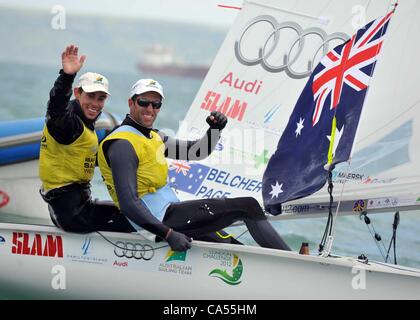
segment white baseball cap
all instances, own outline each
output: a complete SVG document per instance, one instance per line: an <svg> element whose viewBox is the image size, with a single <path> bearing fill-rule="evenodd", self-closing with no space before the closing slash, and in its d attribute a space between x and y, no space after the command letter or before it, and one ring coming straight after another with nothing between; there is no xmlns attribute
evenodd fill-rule
<svg viewBox="0 0 420 320"><path fill-rule="evenodd" d="M109 83L107 79L107 78L100 74L91 72L88 72L82 75L81 75L76 86L76 88L80 88L81 87L84 91L88 93L95 92L104 92L110 95L109 90Z"/></svg>
<svg viewBox="0 0 420 320"><path fill-rule="evenodd" d="M155 80L151 79L140 79L132 86L130 94L130 98L131 98L135 95L139 95L146 92L157 92L164 100L163 88L159 82Z"/></svg>

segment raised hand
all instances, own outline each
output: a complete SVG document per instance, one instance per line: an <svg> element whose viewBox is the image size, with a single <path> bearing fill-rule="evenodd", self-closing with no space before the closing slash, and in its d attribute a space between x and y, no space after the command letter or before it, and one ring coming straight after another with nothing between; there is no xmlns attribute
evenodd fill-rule
<svg viewBox="0 0 420 320"><path fill-rule="evenodd" d="M206 121L209 125L211 129L215 129L222 130L224 129L227 123L227 118L223 113L215 111L214 111L207 117Z"/></svg>
<svg viewBox="0 0 420 320"><path fill-rule="evenodd" d="M62 63L63 71L67 74L73 75L77 73L82 67L86 58L84 55L79 58L78 53L78 47L74 45L66 46L66 50L62 53Z"/></svg>

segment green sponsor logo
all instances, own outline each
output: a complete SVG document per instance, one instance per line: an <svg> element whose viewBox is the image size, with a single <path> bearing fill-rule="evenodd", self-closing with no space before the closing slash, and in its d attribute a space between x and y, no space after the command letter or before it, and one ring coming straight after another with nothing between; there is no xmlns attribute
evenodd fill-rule
<svg viewBox="0 0 420 320"><path fill-rule="evenodd" d="M238 285L242 282L240 281L243 271L243 265L241 260L237 255L233 255L232 274L228 274L230 273L225 269L226 270L219 269L215 269L210 272L209 275L210 276L218 278L226 283L230 285Z"/></svg>
<svg viewBox="0 0 420 320"><path fill-rule="evenodd" d="M267 165L270 159L269 156L269 151L265 150L264 151L261 155L255 155L254 158L255 164L255 168L257 168L257 170L260 166L264 166Z"/></svg>
<svg viewBox="0 0 420 320"><path fill-rule="evenodd" d="M246 163L253 164L255 169L259 169L260 167L265 166L267 165L270 159L270 155L268 150L264 150L261 154L255 154L240 150L232 148L231 150L231 154L234 158L234 160L241 160L245 162Z"/></svg>

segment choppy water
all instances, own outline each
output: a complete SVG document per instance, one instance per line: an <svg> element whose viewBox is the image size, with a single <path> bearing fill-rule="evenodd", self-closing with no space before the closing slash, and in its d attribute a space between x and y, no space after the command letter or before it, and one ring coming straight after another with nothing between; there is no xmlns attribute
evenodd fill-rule
<svg viewBox="0 0 420 320"><path fill-rule="evenodd" d="M155 42L161 37L172 45L179 52L183 52L187 60L196 62L211 61L224 37L224 31L201 28L193 28L187 25L168 25L157 23L150 27L149 23L132 21L128 22L116 20L108 21L101 18L90 19L73 17L79 24L60 34L48 29L47 14L22 14L18 11L0 10L0 38L6 39L0 54L0 121L38 117L45 115L48 93L57 75L60 66L59 55L63 46L70 42L82 44L81 49L88 53L89 62L85 69L104 73L110 81L112 95L106 105L107 110L123 117L128 110L127 97L130 86L139 78L147 75L140 75L134 66L139 56L138 50L147 42ZM184 116L201 84L201 80L157 76L164 86L167 98L156 124L156 128L168 128L176 132L179 122ZM345 217L338 220L333 250L335 254L356 257L363 253L372 260L383 260L365 224L356 217ZM420 213L402 214L397 238L398 262L402 265L420 268ZM326 219L311 219L299 221L274 222L276 228L294 250L298 250L302 242L308 242L312 253L315 253L324 230ZM391 238L393 218L392 214L371 216L376 231L381 235L386 248ZM93 186L94 196L101 198L109 198L105 188L97 177ZM27 223L49 223L49 222L18 218L8 215L1 215L0 221ZM252 242L250 235L246 234L240 239L248 244ZM241 234L241 227L231 231L236 235ZM139 31L135 25L148 26ZM32 34L26 34L28 27L32 28ZM199 43L189 46L195 40ZM95 29L90 25L95 23Z"/></svg>

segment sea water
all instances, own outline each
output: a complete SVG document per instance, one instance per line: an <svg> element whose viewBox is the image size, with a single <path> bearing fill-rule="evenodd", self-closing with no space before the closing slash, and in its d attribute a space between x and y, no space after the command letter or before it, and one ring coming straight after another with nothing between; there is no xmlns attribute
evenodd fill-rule
<svg viewBox="0 0 420 320"><path fill-rule="evenodd" d="M112 20L94 17L72 17L67 30L61 31L50 30L48 13L33 12L22 12L18 10L2 9L0 13L0 34L3 44L0 54L0 121L41 117L45 115L49 92L60 68L60 53L67 43L79 43L81 53L87 54L88 58L83 71L94 71L102 73L108 77L112 96L106 101L106 110L123 117L128 111L127 100L130 87L137 79L150 76L158 79L164 86L166 98L155 126L175 134L179 126L200 87L202 79L195 79L143 74L138 71L136 65L141 58L140 50L147 43L161 42L169 44L187 60L199 63L210 63L222 42L227 30L216 30L212 28L198 27L193 28L189 25L157 23L158 22ZM338 218L334 235L333 254L356 257L363 254L371 260L384 261L365 223L356 216ZM401 220L397 234L397 256L399 264L420 268L420 212L401 213ZM275 222L274 226L293 250L298 250L302 242L308 242L311 253L315 254L324 231L326 218ZM371 216L372 223L377 233L381 235L383 244L387 249L392 235L393 213ZM97 172L92 187L94 197L109 200L109 196ZM0 221L24 223L39 223L52 224L49 220L42 221L2 214ZM247 232L241 236L240 240L247 244L253 244L253 240ZM228 230L237 236L247 230L242 226Z"/></svg>

